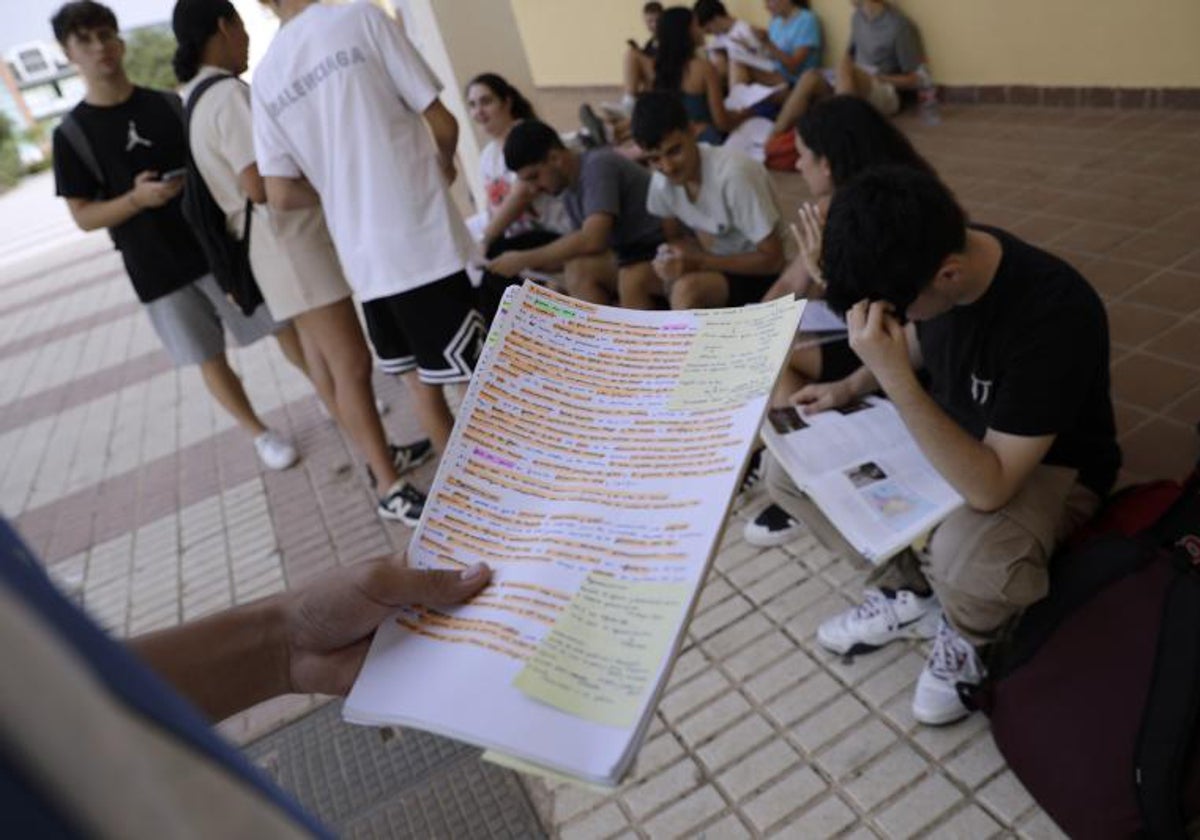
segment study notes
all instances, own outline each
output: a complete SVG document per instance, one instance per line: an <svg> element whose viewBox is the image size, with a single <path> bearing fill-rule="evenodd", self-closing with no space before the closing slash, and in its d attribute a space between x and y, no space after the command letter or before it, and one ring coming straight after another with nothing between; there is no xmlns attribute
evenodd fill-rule
<svg viewBox="0 0 1200 840"><path fill-rule="evenodd" d="M548 769L603 785L618 782L637 752L713 554L744 464L801 316L803 303L787 300L730 310L643 312L591 305L527 283L506 293L411 543L409 559L416 566L457 568L484 560L495 570L492 584L466 606L403 610L381 627L343 712L352 722L414 726L466 741Z"/></svg>

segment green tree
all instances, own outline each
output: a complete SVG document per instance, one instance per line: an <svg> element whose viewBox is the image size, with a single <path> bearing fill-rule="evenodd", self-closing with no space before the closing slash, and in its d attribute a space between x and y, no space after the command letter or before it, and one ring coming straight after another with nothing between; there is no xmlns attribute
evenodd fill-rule
<svg viewBox="0 0 1200 840"><path fill-rule="evenodd" d="M176 47L176 42L170 31L158 27L137 30L127 38L125 65L128 76L136 84L157 89L173 89L179 85L173 69L172 60Z"/></svg>
<svg viewBox="0 0 1200 840"><path fill-rule="evenodd" d="M0 114L0 192L14 185L20 180L22 173L22 167L13 127L7 115Z"/></svg>

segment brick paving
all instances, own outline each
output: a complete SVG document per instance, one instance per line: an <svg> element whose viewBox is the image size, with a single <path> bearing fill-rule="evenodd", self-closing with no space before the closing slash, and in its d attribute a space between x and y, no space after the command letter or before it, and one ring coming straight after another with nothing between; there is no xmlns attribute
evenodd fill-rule
<svg viewBox="0 0 1200 840"><path fill-rule="evenodd" d="M42 556L55 578L79 593L85 608L118 636L163 627L294 585L331 566L406 547L409 530L377 519L362 469L333 424L321 417L310 388L270 341L231 354L265 420L294 437L305 459L282 474L262 471L248 439L210 402L195 370L174 371L141 314L105 235L74 232L44 175L0 199L0 222L11 233L0 247L0 507ZM818 623L856 599L866 570L806 538L782 548L761 551L740 541L741 526L757 499L736 508L680 657L630 780L608 794L526 780L549 829L563 838L662 837L1057 837L1059 833L1003 764L980 717L940 730L916 725L908 701L925 651L909 643L845 662L822 651L813 640ZM1112 326L1114 385L1128 480L1181 474L1198 451L1191 427L1200 413L1200 195L1200 114L1184 112L978 106L946 107L941 127L901 121L979 221L1002 225L1068 258L1090 277L1106 301ZM240 743L311 709L323 698L293 697L272 701L222 725ZM379 391L394 408L384 421L396 441L418 435L399 384L379 377ZM541 110L566 128L582 93L541 92ZM779 174L774 179L788 207L805 198L799 177ZM427 486L435 466L427 464L415 477Z"/></svg>

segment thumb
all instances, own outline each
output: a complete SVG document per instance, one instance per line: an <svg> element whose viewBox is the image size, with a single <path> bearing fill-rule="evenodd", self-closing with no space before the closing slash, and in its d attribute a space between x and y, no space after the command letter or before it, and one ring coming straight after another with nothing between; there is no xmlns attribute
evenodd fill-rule
<svg viewBox="0 0 1200 840"><path fill-rule="evenodd" d="M486 564L480 563L462 570L436 570L414 569L385 564L375 570L368 580L368 594L378 601L394 606L410 604L447 605L459 603L467 600L486 586L491 578L491 570Z"/></svg>

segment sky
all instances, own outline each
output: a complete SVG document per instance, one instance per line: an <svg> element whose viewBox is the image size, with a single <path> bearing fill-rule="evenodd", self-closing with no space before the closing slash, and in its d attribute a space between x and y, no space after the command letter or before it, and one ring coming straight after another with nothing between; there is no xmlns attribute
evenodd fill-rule
<svg viewBox="0 0 1200 840"><path fill-rule="evenodd" d="M0 28L0 51L25 42L41 40L53 41L53 36L49 24L49 19L65 0L1 0L3 24ZM122 28L126 28L169 21L174 0L104 0L106 5L113 9Z"/></svg>
<svg viewBox="0 0 1200 840"><path fill-rule="evenodd" d="M16 45L34 41L54 41L48 20L66 0L0 0L0 53ZM100 0L113 9L122 29L169 22L175 0ZM250 65L252 69L269 44L277 25L272 14L255 0L232 0L246 24L251 40Z"/></svg>

